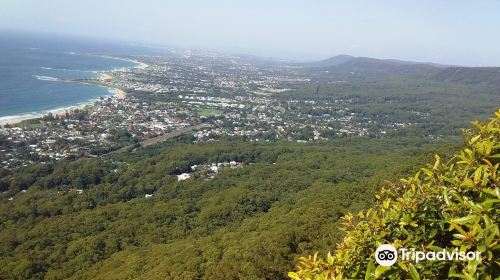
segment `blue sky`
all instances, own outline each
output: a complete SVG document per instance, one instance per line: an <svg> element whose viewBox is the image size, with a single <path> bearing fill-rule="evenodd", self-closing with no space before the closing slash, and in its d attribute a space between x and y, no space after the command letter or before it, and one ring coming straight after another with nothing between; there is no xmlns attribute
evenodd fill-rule
<svg viewBox="0 0 500 280"><path fill-rule="evenodd" d="M396 1L374 0L358 1L312 0L306 1L254 0L250 1L226 0L197 1L193 0L172 1L148 0L135 1L127 0L0 0L0 28L16 29L62 33L182 47L194 47L304 60L319 59L341 54L382 58L391 58L465 65L500 65L500 1L453 1L427 0L412 1L400 0Z"/></svg>

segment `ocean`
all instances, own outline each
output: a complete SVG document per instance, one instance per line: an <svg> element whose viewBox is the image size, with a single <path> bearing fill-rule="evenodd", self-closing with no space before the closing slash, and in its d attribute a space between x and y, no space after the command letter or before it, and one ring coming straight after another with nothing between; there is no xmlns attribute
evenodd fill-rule
<svg viewBox="0 0 500 280"><path fill-rule="evenodd" d="M128 48L115 44L71 38L46 35L0 31L0 120L39 115L54 110L84 104L100 97L112 94L109 89L92 85L61 81L60 79L72 79L95 78L99 75L99 71L104 71L127 67L135 67L137 63L101 56L109 55L140 54L137 48L132 47Z"/></svg>

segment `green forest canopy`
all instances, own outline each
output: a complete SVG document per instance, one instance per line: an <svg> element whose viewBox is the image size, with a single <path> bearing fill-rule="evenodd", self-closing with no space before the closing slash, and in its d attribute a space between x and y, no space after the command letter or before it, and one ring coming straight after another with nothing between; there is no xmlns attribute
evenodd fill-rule
<svg viewBox="0 0 500 280"><path fill-rule="evenodd" d="M346 235L331 255L329 252L326 260L312 256L300 258L296 272L290 272L289 277L296 280L307 279L402 279L492 279L499 276L500 266L499 262L500 238L499 227L499 191L500 179L498 170L500 165L500 111L497 111L495 117L483 124L474 121L474 130L465 130L465 148L446 164L438 155L434 164L422 169L415 176L400 180L399 185L389 182L388 186L376 194L377 202L374 207L355 215L349 214L343 217L342 227ZM374 255L376 248L383 244L392 244L396 248L416 248L426 252L446 250L452 251L456 248L463 252L468 251L481 252L481 260L456 261L425 261L417 263L407 260L398 259L395 265L388 267L376 265Z"/></svg>
<svg viewBox="0 0 500 280"><path fill-rule="evenodd" d="M84 159L46 164L36 164L2 175L0 182L3 192L0 207L0 278L5 279L124 279L128 278L161 279L285 279L300 255L306 255L323 248L323 254L341 240L340 218L348 212L365 208L373 203L373 196L386 179L392 179L416 171L416 167L431 159L434 153L451 154L455 147L415 138L383 139L353 138L312 144L299 144L287 142L265 143L252 143L233 140L201 144L186 144L174 141L128 153L117 154L107 159ZM190 166L231 161L241 161L244 168L224 169L213 180L201 175L184 181L177 181L177 174L188 171ZM146 193L155 195L145 199Z"/></svg>

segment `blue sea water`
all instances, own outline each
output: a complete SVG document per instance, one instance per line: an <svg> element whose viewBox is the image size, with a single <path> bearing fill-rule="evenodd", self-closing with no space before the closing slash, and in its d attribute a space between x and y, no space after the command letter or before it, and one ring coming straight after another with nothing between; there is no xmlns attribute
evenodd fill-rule
<svg viewBox="0 0 500 280"><path fill-rule="evenodd" d="M96 78L99 71L111 70L117 68L132 67L137 64L129 61L102 57L101 55L112 55L133 54L135 50L128 50L116 45L74 39L32 34L21 34L0 31L0 120L19 116L45 113L50 110L82 104L103 96L110 95L109 89L102 87L58 80L65 79Z"/></svg>

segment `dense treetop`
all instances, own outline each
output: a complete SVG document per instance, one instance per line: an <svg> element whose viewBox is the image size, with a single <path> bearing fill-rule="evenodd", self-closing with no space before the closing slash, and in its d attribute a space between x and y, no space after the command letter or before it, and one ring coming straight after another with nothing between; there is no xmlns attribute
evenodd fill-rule
<svg viewBox="0 0 500 280"><path fill-rule="evenodd" d="M499 191L500 180L498 171L500 164L500 111L497 111L495 117L484 123L474 122L474 129L465 130L465 146L462 151L447 162L437 155L434 164L422 169L413 176L402 180L397 185L388 181L388 186L376 194L377 201L374 207L355 215L349 214L343 217L342 227L346 235L333 252L324 260L315 255L301 258L296 272L290 272L289 277L293 279L379 279L491 279L498 277L499 267L499 204L500 200ZM417 263L407 260L398 259L397 263L389 268L375 264L374 252L380 244L392 244L397 248L416 248L426 252L446 250L453 251L455 247L461 251L474 251L482 253L479 260L458 261L425 261Z"/></svg>
<svg viewBox="0 0 500 280"><path fill-rule="evenodd" d="M415 171L415 167L431 158L436 151L447 153L455 148L427 140L411 139L384 140L367 138L353 138L314 144L296 144L288 142L252 143L233 140L201 144L186 144L180 139L128 153L117 154L105 159L85 159L33 165L3 175L1 181L3 192L0 207L0 279L86 279L166 278L175 279L284 279L293 266L297 257L320 249L325 252L341 239L340 218L349 211L357 211L372 204L374 192L388 179ZM176 175L190 170L191 166L225 162L240 161L243 168L223 168L211 180L208 174L196 173L189 180L177 181Z"/></svg>

